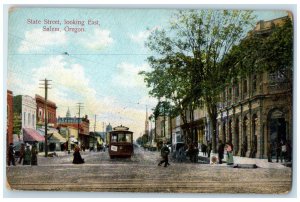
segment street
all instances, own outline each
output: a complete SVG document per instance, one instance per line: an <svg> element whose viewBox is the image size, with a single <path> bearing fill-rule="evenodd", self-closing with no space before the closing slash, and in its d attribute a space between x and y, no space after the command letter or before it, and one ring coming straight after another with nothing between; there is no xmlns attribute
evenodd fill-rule
<svg viewBox="0 0 300 202"><path fill-rule="evenodd" d="M286 167L280 168L267 168L245 169L232 168L225 164L219 165L215 165L185 162L181 163L170 161L171 165L166 168L162 166L157 165L160 159L160 152L145 151L140 148L135 148L135 155L130 159L110 159L107 152L94 152L86 151L81 153L86 163L78 165L72 164L72 154L62 153L57 157L50 157L46 158L40 153L38 160L38 166L23 166L19 165L15 166L7 167L7 181L11 189L15 190L64 191L74 191L115 192L148 192L183 193L250 193L265 194L288 193L292 185L291 177L292 175L291 168Z"/></svg>

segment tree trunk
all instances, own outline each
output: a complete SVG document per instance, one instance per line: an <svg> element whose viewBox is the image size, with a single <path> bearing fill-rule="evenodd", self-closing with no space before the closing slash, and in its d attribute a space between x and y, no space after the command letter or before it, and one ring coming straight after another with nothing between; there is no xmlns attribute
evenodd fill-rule
<svg viewBox="0 0 300 202"><path fill-rule="evenodd" d="M217 142L216 143L217 138L216 134L217 124L217 105L214 103L210 101L213 99L207 98L206 97L206 102L208 114L209 116L212 135L212 148L213 152L216 152Z"/></svg>

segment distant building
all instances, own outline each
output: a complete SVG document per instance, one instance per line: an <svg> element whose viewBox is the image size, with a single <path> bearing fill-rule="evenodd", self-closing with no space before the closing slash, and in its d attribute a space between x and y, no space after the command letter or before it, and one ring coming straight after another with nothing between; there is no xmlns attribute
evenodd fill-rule
<svg viewBox="0 0 300 202"><path fill-rule="evenodd" d="M89 129L90 122L87 115L84 115L86 116L81 118L75 117L71 117L71 115L68 108L67 114L66 112L66 117L58 117L57 121L57 125L60 129L61 126L74 128L77 130L78 136L78 143L81 147L83 145L87 148L88 148L90 144L89 145L90 139L89 141L90 136Z"/></svg>

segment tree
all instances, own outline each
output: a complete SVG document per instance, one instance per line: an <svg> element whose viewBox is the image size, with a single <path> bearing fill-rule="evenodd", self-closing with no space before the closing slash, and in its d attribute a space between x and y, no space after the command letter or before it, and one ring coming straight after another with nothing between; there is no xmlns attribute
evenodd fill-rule
<svg viewBox="0 0 300 202"><path fill-rule="evenodd" d="M148 58L148 62L152 68L152 72L141 72L144 76L148 87L151 87L150 95L155 97L168 99L174 106L174 112L181 116L184 123L187 124L187 112L190 112L190 122L194 119L193 112L196 108L206 106L211 124L212 132L212 144L214 151L216 148L216 130L217 104L219 101L219 94L223 90L228 77L232 72L231 67L224 66L222 62L233 46L237 44L245 35L248 28L252 25L254 17L250 11L222 10L188 10L186 11L178 11L170 22L170 27L166 29L157 29L151 33L145 45L157 55ZM192 131L188 129L188 137L192 137Z"/></svg>
<svg viewBox="0 0 300 202"><path fill-rule="evenodd" d="M230 53L229 53L224 61L227 65L232 66L236 68L234 72L237 73L232 76L244 76L253 73L260 73L265 71L272 72L277 72L283 77L290 83L292 83L291 77L293 70L293 27L291 19L289 17L285 17L281 24L277 25L273 24L271 28L267 30L259 31L255 30L251 31L245 39L241 41L241 43L233 47Z"/></svg>

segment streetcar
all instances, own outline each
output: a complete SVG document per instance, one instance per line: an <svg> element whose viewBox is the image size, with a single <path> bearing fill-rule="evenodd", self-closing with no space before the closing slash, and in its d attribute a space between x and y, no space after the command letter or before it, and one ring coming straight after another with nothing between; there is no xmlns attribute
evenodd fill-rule
<svg viewBox="0 0 300 202"><path fill-rule="evenodd" d="M121 125L121 126L114 127L113 129L114 130L109 132L109 155L111 159L115 158L116 157L121 157L130 158L133 154L134 150L133 149L133 132L129 131L129 128Z"/></svg>

